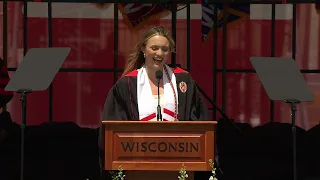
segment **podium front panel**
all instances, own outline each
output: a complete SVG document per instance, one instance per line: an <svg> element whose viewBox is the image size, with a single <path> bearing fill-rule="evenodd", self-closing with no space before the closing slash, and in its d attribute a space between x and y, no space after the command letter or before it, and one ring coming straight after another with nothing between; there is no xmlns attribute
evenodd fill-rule
<svg viewBox="0 0 320 180"><path fill-rule="evenodd" d="M209 163L209 159L214 159L214 132L216 122L211 121L207 122L182 121L176 122L151 122L129 121L104 121L105 137L105 170L117 170L120 165L126 170L180 170L183 163L187 168L187 170L195 171L198 170L200 171L211 170Z"/></svg>

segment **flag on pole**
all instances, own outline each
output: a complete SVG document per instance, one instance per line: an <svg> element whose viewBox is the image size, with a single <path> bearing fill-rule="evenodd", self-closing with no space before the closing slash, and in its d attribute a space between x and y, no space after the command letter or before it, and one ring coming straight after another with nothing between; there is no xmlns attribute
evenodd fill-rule
<svg viewBox="0 0 320 180"><path fill-rule="evenodd" d="M135 29L139 29L140 27L146 23L150 22L150 21L159 19L168 15L172 12L170 12L171 7L170 5L160 4L130 3L120 3L119 5L119 9L123 16L124 22L128 25L131 30Z"/></svg>
<svg viewBox="0 0 320 180"><path fill-rule="evenodd" d="M206 41L205 40L209 34L214 24L214 7L212 4L208 4L208 0L202 0L202 41ZM221 22L221 18L220 20L219 15L221 11L221 10L217 8L218 21L217 25L219 29L220 26L222 26L220 22Z"/></svg>
<svg viewBox="0 0 320 180"><path fill-rule="evenodd" d="M249 16L250 12L250 4L242 4L244 5L238 4L228 4L228 8L224 10L223 4L208 4L208 0L202 0L202 41L205 41L212 31L214 26L214 11L215 7L213 6L217 6L217 21L216 25L218 29L222 27L224 22L223 17L223 11L227 11L228 13L227 22L229 23L233 23L233 24L237 21Z"/></svg>

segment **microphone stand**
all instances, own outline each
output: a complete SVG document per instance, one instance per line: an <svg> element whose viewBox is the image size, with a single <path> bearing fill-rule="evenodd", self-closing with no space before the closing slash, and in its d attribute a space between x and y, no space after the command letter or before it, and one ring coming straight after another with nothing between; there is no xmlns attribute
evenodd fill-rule
<svg viewBox="0 0 320 180"><path fill-rule="evenodd" d="M157 78L158 82L158 99L157 114L157 121L162 121L161 107L160 104L160 87L159 89L160 84L160 80L161 79Z"/></svg>
<svg viewBox="0 0 320 180"><path fill-rule="evenodd" d="M157 70L159 71L156 71L155 75L157 79L158 96L158 100L157 113L157 121L162 121L161 107L160 104L160 81L163 75L162 71L161 70Z"/></svg>

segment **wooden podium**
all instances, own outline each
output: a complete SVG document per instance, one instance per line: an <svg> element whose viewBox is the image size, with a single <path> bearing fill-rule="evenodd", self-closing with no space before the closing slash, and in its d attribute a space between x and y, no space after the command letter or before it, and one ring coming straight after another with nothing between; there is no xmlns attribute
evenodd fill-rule
<svg viewBox="0 0 320 180"><path fill-rule="evenodd" d="M193 180L193 171L211 171L209 164L209 159L214 160L215 132L217 121L179 121L167 122L151 121L147 122L137 121L113 121L107 120L102 122L104 133L103 137L105 157L105 170L117 170L121 164L126 174L125 180L139 179L140 180L149 179L158 180L156 179L178 180L179 171L184 163L189 176L188 180Z"/></svg>

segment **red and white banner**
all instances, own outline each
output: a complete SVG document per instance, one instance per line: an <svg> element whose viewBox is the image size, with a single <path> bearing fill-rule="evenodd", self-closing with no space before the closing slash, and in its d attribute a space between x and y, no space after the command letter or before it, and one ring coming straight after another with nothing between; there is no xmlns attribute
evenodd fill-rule
<svg viewBox="0 0 320 180"><path fill-rule="evenodd" d="M78 68L113 68L114 46L113 21L114 9L113 4L105 8L98 8L95 4L81 3L53 3L52 19L53 37L53 46L70 46L72 50L63 67ZM53 120L58 121L71 121L86 127L98 127L104 102L110 87L113 85L113 73L72 73L59 72L54 80L53 93ZM257 5L250 5L250 16L236 25L228 25L227 40L227 69L252 69L249 59L252 56L271 56L271 5ZM269 100L256 74L232 73L227 73L227 115L239 122L246 122L254 126L261 125L269 121ZM204 44L202 40L202 11L201 2L191 5L191 75L204 91L211 97L213 93L212 85L213 79L213 37L208 38ZM314 4L297 5L297 37L296 58L297 62L302 69L319 69L319 24L320 20ZM9 30L8 43L9 67L16 67L23 56L23 3L17 2L9 2ZM288 4L276 4L275 40L275 57L290 57L292 53L292 6ZM28 48L37 47L48 47L47 3L30 3L28 5ZM171 14L165 14L163 18L145 23L141 23L141 27L133 31L128 27L128 20L119 9L119 67L124 67L125 57L132 49L145 27L155 24L160 24L171 29ZM316 97L316 101L312 103L302 103L297 114L297 124L307 130L320 122L317 113L317 108L320 104L320 89L318 75L305 75L307 80ZM33 125L48 121L48 91L32 93L28 99L28 124ZM186 68L186 8L177 13L177 62ZM290 123L290 110L287 104L278 101L275 105L275 121ZM9 109L12 113L13 119L17 122L21 121L21 113L19 97L17 95L9 104ZM218 31L218 68L222 68L222 30ZM221 107L222 86L221 79L221 74L218 75L217 103ZM2 20L0 16L0 38L2 39ZM129 11L134 12L131 8L138 8L132 5Z"/></svg>

